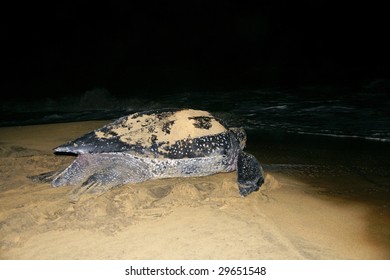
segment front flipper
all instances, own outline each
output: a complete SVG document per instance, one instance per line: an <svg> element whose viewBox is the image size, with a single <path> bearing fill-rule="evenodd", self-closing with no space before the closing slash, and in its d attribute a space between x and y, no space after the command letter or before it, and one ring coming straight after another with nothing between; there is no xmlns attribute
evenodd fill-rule
<svg viewBox="0 0 390 280"><path fill-rule="evenodd" d="M241 196L246 196L255 191L258 191L260 187L264 181L264 177L263 170L260 164L254 156L245 152L241 151L238 156L237 164L238 182L239 191Z"/></svg>

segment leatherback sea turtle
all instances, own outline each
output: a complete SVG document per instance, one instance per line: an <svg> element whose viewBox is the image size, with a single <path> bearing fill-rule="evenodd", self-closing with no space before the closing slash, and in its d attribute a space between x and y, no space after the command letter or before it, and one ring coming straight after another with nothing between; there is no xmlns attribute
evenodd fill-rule
<svg viewBox="0 0 390 280"><path fill-rule="evenodd" d="M223 121L213 116L209 112L189 109L166 109L136 113L120 118L115 121L54 149L56 153L64 153L77 154L76 158L65 170L38 175L37 180L49 182L55 187L67 185L75 186L79 193L89 191L104 192L114 187L129 183L137 183L151 179L177 177L205 176L221 172L237 171L239 193L244 197L254 191L258 191L264 180L262 168L254 156L243 151L246 141L246 132L241 128L228 128Z"/></svg>

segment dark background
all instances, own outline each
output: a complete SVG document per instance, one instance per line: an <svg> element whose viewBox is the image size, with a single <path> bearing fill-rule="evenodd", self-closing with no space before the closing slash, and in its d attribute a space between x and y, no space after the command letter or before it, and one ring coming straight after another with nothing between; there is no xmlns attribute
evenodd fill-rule
<svg viewBox="0 0 390 280"><path fill-rule="evenodd" d="M79 1L53 1L49 4L19 3L3 8L2 29L3 60L2 67L4 82L1 89L3 98L17 99L26 94L31 99L68 95L78 95L93 88L105 88L115 95L126 96L151 92L190 90L225 90L274 86L286 87L305 84L328 84L369 82L375 79L387 79L389 72L389 23L387 10L374 1L284 1L280 0L264 1L192 1L112 1L83 3Z"/></svg>

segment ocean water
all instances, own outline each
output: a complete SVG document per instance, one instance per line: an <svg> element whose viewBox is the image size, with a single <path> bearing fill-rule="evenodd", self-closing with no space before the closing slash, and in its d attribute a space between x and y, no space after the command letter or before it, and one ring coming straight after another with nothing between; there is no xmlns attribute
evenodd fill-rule
<svg viewBox="0 0 390 280"><path fill-rule="evenodd" d="M126 94L110 93L107 89L99 88L90 90L78 95L72 94L68 96L3 102L0 113L0 126L20 125L88 120L113 119L133 112L163 108L178 108L182 107L208 110L222 118L230 125L243 127L249 131L278 131L296 134L321 135L331 137L365 139L369 141L377 141L390 142L390 94L388 89L377 88L370 86L356 88L352 87L338 87L313 86L290 89L281 89L275 88L247 90L223 91L206 91L184 90L177 92L130 93L128 98Z"/></svg>

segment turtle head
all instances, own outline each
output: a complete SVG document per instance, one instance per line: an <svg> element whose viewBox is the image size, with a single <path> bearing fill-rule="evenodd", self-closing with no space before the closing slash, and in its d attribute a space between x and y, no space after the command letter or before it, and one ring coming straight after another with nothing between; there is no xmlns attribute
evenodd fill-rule
<svg viewBox="0 0 390 280"><path fill-rule="evenodd" d="M239 128L235 127L229 129L232 133L236 139L239 144L239 145L242 151L245 148L246 144L247 136L245 130L243 128Z"/></svg>

